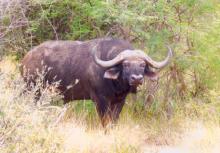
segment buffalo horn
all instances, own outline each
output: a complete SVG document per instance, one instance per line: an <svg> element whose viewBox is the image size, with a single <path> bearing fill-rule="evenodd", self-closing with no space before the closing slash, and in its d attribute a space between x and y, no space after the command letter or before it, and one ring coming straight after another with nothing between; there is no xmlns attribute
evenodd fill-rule
<svg viewBox="0 0 220 153"><path fill-rule="evenodd" d="M143 51L139 50L125 50L119 54L113 59L108 61L104 61L98 58L97 55L97 46L94 46L93 49L93 56L96 63L97 64L102 67L107 68L111 67L118 64L124 60L127 59L135 57L140 58L144 60L150 65L155 68L156 68L160 69L164 67L169 63L170 59L172 56L172 51L170 47L168 47L168 54L165 60L158 62L157 62L153 60L146 54Z"/></svg>

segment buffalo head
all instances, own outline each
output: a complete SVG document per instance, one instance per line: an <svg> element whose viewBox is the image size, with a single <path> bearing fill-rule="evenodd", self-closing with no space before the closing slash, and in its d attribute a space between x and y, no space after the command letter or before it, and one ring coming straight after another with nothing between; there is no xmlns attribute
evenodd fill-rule
<svg viewBox="0 0 220 153"><path fill-rule="evenodd" d="M104 68L106 68L106 70L104 74L104 78L111 79L117 79L121 74L121 76L125 82L126 81L130 84L128 85L136 87L139 85L143 83L144 77L145 76L149 77L151 79L155 79L156 75L157 77L157 72L168 64L172 56L172 51L170 47L168 47L168 54L165 60L159 62L155 61L142 51L140 50L125 50L112 59L107 61L102 60L97 57L95 49L94 50L93 54L95 62L100 66Z"/></svg>

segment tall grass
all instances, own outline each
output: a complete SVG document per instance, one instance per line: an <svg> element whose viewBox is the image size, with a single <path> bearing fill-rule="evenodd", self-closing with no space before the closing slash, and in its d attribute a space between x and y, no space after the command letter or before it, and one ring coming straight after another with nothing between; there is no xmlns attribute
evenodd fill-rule
<svg viewBox="0 0 220 153"><path fill-rule="evenodd" d="M141 152L148 153L176 152L209 153L217 153L219 149L220 131L218 113L216 110L217 103L209 103L205 104L197 102L197 103L188 102L188 105L176 106L172 119L167 119L162 110L155 111L154 105L148 107L150 108L144 110L137 98L136 103L129 97L117 125L107 131L101 127L96 111L92 103L84 101L77 102L73 102L67 105L53 105L62 102L60 95L53 90L43 89L43 95L38 103L34 103L34 87L32 91L23 92L25 86L19 74L15 63L11 62L10 58L6 58L0 64L1 73L0 78L0 152L5 153L17 152L48 153L112 153L137 153ZM219 99L219 94L214 96ZM187 99L191 101L194 99Z"/></svg>

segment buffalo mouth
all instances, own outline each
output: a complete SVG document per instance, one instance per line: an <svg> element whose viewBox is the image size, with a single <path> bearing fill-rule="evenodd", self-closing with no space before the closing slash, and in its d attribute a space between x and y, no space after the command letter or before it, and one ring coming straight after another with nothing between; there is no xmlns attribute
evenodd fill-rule
<svg viewBox="0 0 220 153"><path fill-rule="evenodd" d="M136 87L143 84L141 81L140 83L134 82L136 83L132 82L129 82L129 85L132 86Z"/></svg>
<svg viewBox="0 0 220 153"><path fill-rule="evenodd" d="M129 85L132 86L137 86L142 84L144 79L144 76L141 74L133 74L129 76Z"/></svg>
<svg viewBox="0 0 220 153"><path fill-rule="evenodd" d="M143 84L143 80L141 81L129 81L129 85L134 87L138 87L138 86Z"/></svg>

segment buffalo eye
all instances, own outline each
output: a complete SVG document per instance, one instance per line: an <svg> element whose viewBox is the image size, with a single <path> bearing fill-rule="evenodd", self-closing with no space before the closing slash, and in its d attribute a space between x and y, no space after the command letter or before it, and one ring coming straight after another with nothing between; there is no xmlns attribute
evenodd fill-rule
<svg viewBox="0 0 220 153"><path fill-rule="evenodd" d="M130 63L128 62L124 62L123 65L125 67L129 67L130 65Z"/></svg>
<svg viewBox="0 0 220 153"><path fill-rule="evenodd" d="M141 63L140 66L140 67L144 67L143 68L147 65L145 63Z"/></svg>

